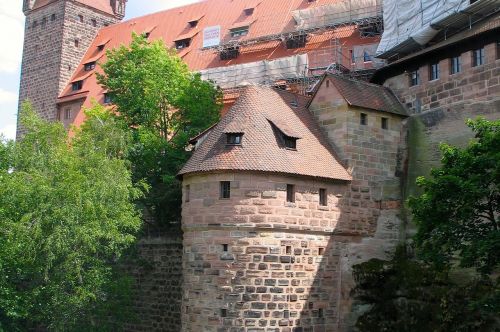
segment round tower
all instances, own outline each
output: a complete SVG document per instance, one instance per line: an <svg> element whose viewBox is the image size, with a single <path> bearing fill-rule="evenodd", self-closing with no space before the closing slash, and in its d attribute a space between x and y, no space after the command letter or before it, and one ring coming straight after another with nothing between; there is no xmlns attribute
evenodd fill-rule
<svg viewBox="0 0 500 332"><path fill-rule="evenodd" d="M58 95L66 85L100 28L118 22L124 17L126 0L110 0L106 1L88 0L23 0L23 10L26 16L23 57L22 62L19 100L20 104L27 99L33 104L35 111L47 120L57 120L57 108L56 103Z"/></svg>
<svg viewBox="0 0 500 332"><path fill-rule="evenodd" d="M351 177L337 160L333 151L305 107L307 100L288 93L267 88L248 87L229 112L211 131L198 138L197 148L192 157L180 173L183 180L183 211L182 222L184 234L182 331L300 331L329 331L338 326L341 282L340 260L348 239L344 231L346 218L343 209L344 196L348 190Z"/></svg>

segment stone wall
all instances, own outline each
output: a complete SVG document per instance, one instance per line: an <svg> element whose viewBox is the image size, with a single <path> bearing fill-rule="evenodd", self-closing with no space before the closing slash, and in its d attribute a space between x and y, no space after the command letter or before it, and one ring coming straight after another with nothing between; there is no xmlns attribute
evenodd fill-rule
<svg viewBox="0 0 500 332"><path fill-rule="evenodd" d="M99 29L103 26L118 22L115 17L79 3L66 0L59 0L43 7L26 12L25 33L23 56L22 62L19 100L20 104L27 99L31 101L36 112L43 118L47 120L56 120L58 116L56 101L59 94L68 82ZM95 27L92 20L96 22ZM82 22L79 15L83 18ZM61 114L60 118L65 116Z"/></svg>
<svg viewBox="0 0 500 332"><path fill-rule="evenodd" d="M484 46L485 50L485 64L477 67L472 67L472 56L470 50L463 50L460 56L462 67L462 72L450 75L450 59L443 59L439 62L440 76L437 80L429 81L429 65L418 67L421 83L415 86L410 86L408 73L404 73L387 79L384 85L392 89L405 104L414 115L409 119L404 129L408 134L407 178L403 186L404 197L420 193L415 184L417 176L428 175L431 168L439 165L441 154L439 148L440 143L444 142L459 146L465 146L473 136L472 132L465 124L466 120L480 116L490 119L500 119L500 56L496 43L491 43Z"/></svg>
<svg viewBox="0 0 500 332"><path fill-rule="evenodd" d="M342 215L343 198L347 190L347 184L287 176L243 173L227 173L186 176L184 180L184 202L189 195L189 201L183 203L184 252L183 259L184 276L182 318L183 324L182 331L289 331L336 330L339 321L340 275L339 265L340 253L355 236L341 231L348 228ZM231 199L219 199L220 181L231 181ZM293 204L286 201L286 184L295 184L296 200ZM328 195L328 206L319 205L318 188L326 188Z"/></svg>
<svg viewBox="0 0 500 332"><path fill-rule="evenodd" d="M410 87L409 71L387 79L384 84L393 91L412 113L421 113L438 109L445 111L453 111L456 105L482 101L486 102L500 98L500 55L496 43L491 43L484 46L485 52L485 65L472 67L472 51L468 50L460 54L461 72L454 74L450 74L450 59L446 58L439 61L439 79L429 80L429 64L416 68L419 72L421 83ZM408 69L412 68L410 63Z"/></svg>
<svg viewBox="0 0 500 332"><path fill-rule="evenodd" d="M133 303L132 311L135 316L125 325L123 330L129 332L142 332L146 331L159 332L173 332L180 331L181 324L180 315L182 291L182 235L175 234L154 238L142 238L137 245L137 252L138 256L127 269L128 273L134 278L135 282L132 293Z"/></svg>

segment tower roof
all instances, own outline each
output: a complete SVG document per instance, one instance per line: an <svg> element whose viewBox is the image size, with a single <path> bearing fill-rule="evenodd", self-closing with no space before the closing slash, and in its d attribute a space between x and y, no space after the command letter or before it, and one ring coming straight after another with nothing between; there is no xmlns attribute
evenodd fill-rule
<svg viewBox="0 0 500 332"><path fill-rule="evenodd" d="M88 6L109 14L114 15L114 12L109 0L77 0L77 2L81 3ZM37 9L45 6L53 2L55 2L58 0L36 0L35 5L34 3L33 9Z"/></svg>
<svg viewBox="0 0 500 332"><path fill-rule="evenodd" d="M338 160L332 147L307 108L308 98L300 96L284 91L265 87L249 86L244 89L240 97L222 120L208 132L195 151L191 158L179 173L179 175L215 171L256 171L298 175L337 180L350 181L351 176ZM236 133L242 134L241 145L227 145L227 135ZM296 149L286 148L283 141L283 135L296 140Z"/></svg>

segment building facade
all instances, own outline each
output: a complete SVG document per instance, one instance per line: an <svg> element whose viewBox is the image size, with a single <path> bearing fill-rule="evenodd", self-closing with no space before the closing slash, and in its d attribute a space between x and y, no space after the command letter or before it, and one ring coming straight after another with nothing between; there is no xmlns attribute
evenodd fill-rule
<svg viewBox="0 0 500 332"><path fill-rule="evenodd" d="M111 1L109 5L102 5L102 1L39 0L23 0L23 10L26 16L24 46L21 73L21 80L19 98L19 103L29 100L38 114L44 119L53 121L61 119L69 121L73 116L72 112L60 114L57 104L57 98L68 83L90 45L101 28L119 22L124 15L125 1ZM121 2L121 8L116 4Z"/></svg>
<svg viewBox="0 0 500 332"><path fill-rule="evenodd" d="M400 193L388 189L398 182L396 159L402 125L407 113L389 91L381 87L326 74L313 98L309 99L271 88L248 87L218 125L205 134L190 160L181 172L184 188L182 225L184 233L182 331L338 331L352 324L349 318L350 304L349 291L353 284L350 268L357 260L378 257L382 258L395 247L401 222L396 216L400 203ZM351 101L352 94L372 101L371 106Z"/></svg>

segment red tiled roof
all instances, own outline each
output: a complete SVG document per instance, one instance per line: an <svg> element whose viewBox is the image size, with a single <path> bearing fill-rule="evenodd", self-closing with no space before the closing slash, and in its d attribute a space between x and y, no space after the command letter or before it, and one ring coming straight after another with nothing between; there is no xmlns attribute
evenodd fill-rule
<svg viewBox="0 0 500 332"><path fill-rule="evenodd" d="M243 91L240 97L225 116L221 120L209 133L180 172L179 175L193 173L226 170L257 171L292 174L337 180L350 181L351 176L335 157L334 151L306 106L309 98L294 95L288 92L271 88L248 86ZM293 129L299 137L296 150L286 149L277 133L268 119L274 119L279 123ZM241 146L226 146L226 132L236 125L243 134ZM297 102L297 107L291 106Z"/></svg>
<svg viewBox="0 0 500 332"><path fill-rule="evenodd" d="M240 37L239 40L274 34L295 29L295 22L292 16L291 11L327 5L343 0L318 0L310 3L305 0L251 0L247 1L225 0L207 0L189 5L159 12L130 20L101 29L75 72L74 77L81 75L84 63L98 55L97 46L105 44L106 49L114 48L130 42L132 32L142 33L155 27L150 33L149 40L163 39L167 47L174 47L175 39L194 30L201 31L205 28L217 25L221 27L221 39L226 40L231 39L229 30L235 23L254 21L250 27L248 35ZM345 28L327 32L322 35L315 35L310 39L305 47L297 49L286 49L281 42L271 42L242 47L238 58L229 60L220 60L218 53L213 50L202 51L203 34L199 33L193 36L190 47L179 52L191 70L198 70L266 60L270 60L318 50L331 48L333 38L342 38L342 49L347 51L353 45L375 43L379 38L367 38L361 39L353 27L349 29ZM90 107L92 98L99 100L103 98L100 94L102 90L98 84L94 74L84 82L85 89L89 90L89 98L84 102L84 107ZM244 8L254 6L254 13L250 17L244 13ZM196 28L191 28L188 22L197 18L201 18ZM72 92L69 85L60 93L60 98ZM93 0L95 6L105 0ZM77 125L84 117L77 117L75 121ZM99 62L107 61L105 54ZM96 71L101 70L98 65Z"/></svg>
<svg viewBox="0 0 500 332"><path fill-rule="evenodd" d="M77 0L77 2L79 2L90 7L95 8L101 11L109 14L114 15L114 12L112 8L109 0ZM41 8L42 7L55 1L57 0L36 0L35 5L34 3L33 9Z"/></svg>
<svg viewBox="0 0 500 332"><path fill-rule="evenodd" d="M391 90L385 87L375 84L357 80L350 79L337 75L329 74L327 75L339 92L345 99L349 105L386 112L404 116L408 116L408 115L405 109Z"/></svg>

